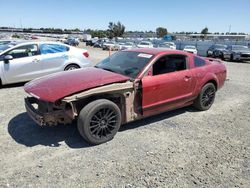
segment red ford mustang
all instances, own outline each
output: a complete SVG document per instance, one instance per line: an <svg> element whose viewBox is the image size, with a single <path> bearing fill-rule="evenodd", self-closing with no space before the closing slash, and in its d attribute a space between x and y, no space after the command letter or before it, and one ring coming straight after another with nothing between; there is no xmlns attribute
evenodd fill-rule
<svg viewBox="0 0 250 188"><path fill-rule="evenodd" d="M106 142L112 139L119 129L121 124L136 120L166 111L190 105L194 105L198 110L208 110L214 102L216 91L223 86L226 78L226 66L219 60L211 59L207 59L188 53L182 51L157 49L135 49L118 52L98 63L95 67L54 74L34 80L26 84L24 88L29 95L25 100L25 105L28 113L33 120L41 126L48 125L55 125L59 123L68 124L77 118L78 129L83 138L91 144L98 144Z"/></svg>

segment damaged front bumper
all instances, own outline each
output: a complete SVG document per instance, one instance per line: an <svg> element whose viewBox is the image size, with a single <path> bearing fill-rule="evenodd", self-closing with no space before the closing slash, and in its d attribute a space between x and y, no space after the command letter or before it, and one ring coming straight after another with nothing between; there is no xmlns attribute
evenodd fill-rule
<svg viewBox="0 0 250 188"><path fill-rule="evenodd" d="M34 97L28 97L26 98L25 99L25 107L27 112L31 119L41 126L50 125L56 125L60 123L65 124L71 123L74 118L74 117L71 112L73 112L69 109L68 111L64 105L62 109L58 108L55 107L54 104L41 101Z"/></svg>

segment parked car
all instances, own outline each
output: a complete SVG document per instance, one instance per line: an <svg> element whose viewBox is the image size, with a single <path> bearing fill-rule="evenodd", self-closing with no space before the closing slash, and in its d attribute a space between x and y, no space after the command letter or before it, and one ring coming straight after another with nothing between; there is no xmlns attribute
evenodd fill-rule
<svg viewBox="0 0 250 188"><path fill-rule="evenodd" d="M126 42L125 44L121 46L121 50L131 49L136 47L134 43L132 42Z"/></svg>
<svg viewBox="0 0 250 188"><path fill-rule="evenodd" d="M0 45L7 45L13 42L12 40L0 40Z"/></svg>
<svg viewBox="0 0 250 188"><path fill-rule="evenodd" d="M78 46L79 44L79 40L76 38L68 38L65 42L65 44L67 44L71 46Z"/></svg>
<svg viewBox="0 0 250 188"><path fill-rule="evenodd" d="M230 59L231 61L235 61L250 60L250 50L247 46L239 45L231 45L230 47L229 45L227 49L230 53Z"/></svg>
<svg viewBox="0 0 250 188"><path fill-rule="evenodd" d="M170 48L176 50L176 46L174 42L164 42L163 44L171 46L170 47Z"/></svg>
<svg viewBox="0 0 250 188"><path fill-rule="evenodd" d="M197 54L197 50L195 46L188 45L184 47L183 51L195 54Z"/></svg>
<svg viewBox="0 0 250 188"><path fill-rule="evenodd" d="M168 50L171 49L172 49L170 45L168 44L160 43L160 45L159 43L157 47L159 48L163 48Z"/></svg>
<svg viewBox="0 0 250 188"><path fill-rule="evenodd" d="M207 57L219 58L223 60L228 59L230 59L231 55L232 54L228 51L230 50L227 50L227 45L217 44L210 46L208 50L207 51Z"/></svg>
<svg viewBox="0 0 250 188"><path fill-rule="evenodd" d="M22 82L28 81L45 75L66 70L72 70L77 68L81 68L91 66L91 63L88 58L89 54L88 54L87 50L80 49L66 45L61 43L51 42L24 42L0 52L0 85Z"/></svg>
<svg viewBox="0 0 250 188"><path fill-rule="evenodd" d="M14 41L4 42L0 41L0 53L18 44L19 43L21 42Z"/></svg>
<svg viewBox="0 0 250 188"><path fill-rule="evenodd" d="M118 42L117 44L117 48L118 50L122 50L122 46L126 45L125 44L125 42Z"/></svg>
<svg viewBox="0 0 250 188"><path fill-rule="evenodd" d="M216 91L222 87L226 78L226 66L219 60L202 58L193 54L180 51L166 50L158 48L138 48L128 50L120 51L103 60L94 67L79 70L60 73L34 80L26 84L24 89L29 95L25 100L25 106L30 117L38 124L42 126L49 125L55 125L59 123L67 124L77 119L77 126L80 133L85 140L91 144L100 144L111 140L115 135L122 124L136 120L166 111L190 105L194 105L198 110L208 110L214 102Z"/></svg>
<svg viewBox="0 0 250 188"><path fill-rule="evenodd" d="M93 39L86 41L86 46L92 46L99 40L97 39Z"/></svg>
<svg viewBox="0 0 250 188"><path fill-rule="evenodd" d="M147 41L142 41L136 46L139 48L153 48L153 44L151 42Z"/></svg>
<svg viewBox="0 0 250 188"><path fill-rule="evenodd" d="M103 39L101 39L97 40L94 44L93 47L98 48L102 48L104 43L107 41Z"/></svg>
<svg viewBox="0 0 250 188"><path fill-rule="evenodd" d="M113 50L118 50L119 47L116 42L112 41L106 41L108 42L104 42L102 45L102 49L105 50L110 50L108 49Z"/></svg>

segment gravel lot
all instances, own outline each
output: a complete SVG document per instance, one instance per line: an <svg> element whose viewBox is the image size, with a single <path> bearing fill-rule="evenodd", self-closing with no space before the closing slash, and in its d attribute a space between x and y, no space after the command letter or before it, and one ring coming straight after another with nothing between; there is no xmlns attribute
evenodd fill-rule
<svg viewBox="0 0 250 188"><path fill-rule="evenodd" d="M122 127L114 139L107 143L92 147L84 142L77 131L76 124L65 126L50 127L40 128L29 118L25 112L23 99L25 95L22 84L0 88L0 173L0 187L126 187L250 187L250 63L226 63L228 70L228 80L225 85L217 94L215 102L211 109L205 112L199 112L190 107L180 109L128 124ZM94 63L108 55L107 51L89 48L90 56Z"/></svg>

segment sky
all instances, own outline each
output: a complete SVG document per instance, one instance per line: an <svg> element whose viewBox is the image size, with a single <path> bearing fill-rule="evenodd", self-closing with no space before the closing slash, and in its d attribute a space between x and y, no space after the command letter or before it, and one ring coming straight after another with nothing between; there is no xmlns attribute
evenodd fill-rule
<svg viewBox="0 0 250 188"><path fill-rule="evenodd" d="M165 0L0 0L0 6L1 10L0 19L0 26L17 27L30 27L34 28L49 27L66 29L72 29L76 28L85 29L107 29L109 21L115 22L119 21L125 25L127 31L132 30L147 31L151 30L154 31L158 27L166 27L169 32L179 32L183 31L192 32L200 32L204 27L208 27L209 32L228 32L231 25L231 32L241 32L250 33L250 0L190 0L186 1L182 0L173 0L169 1Z"/></svg>

